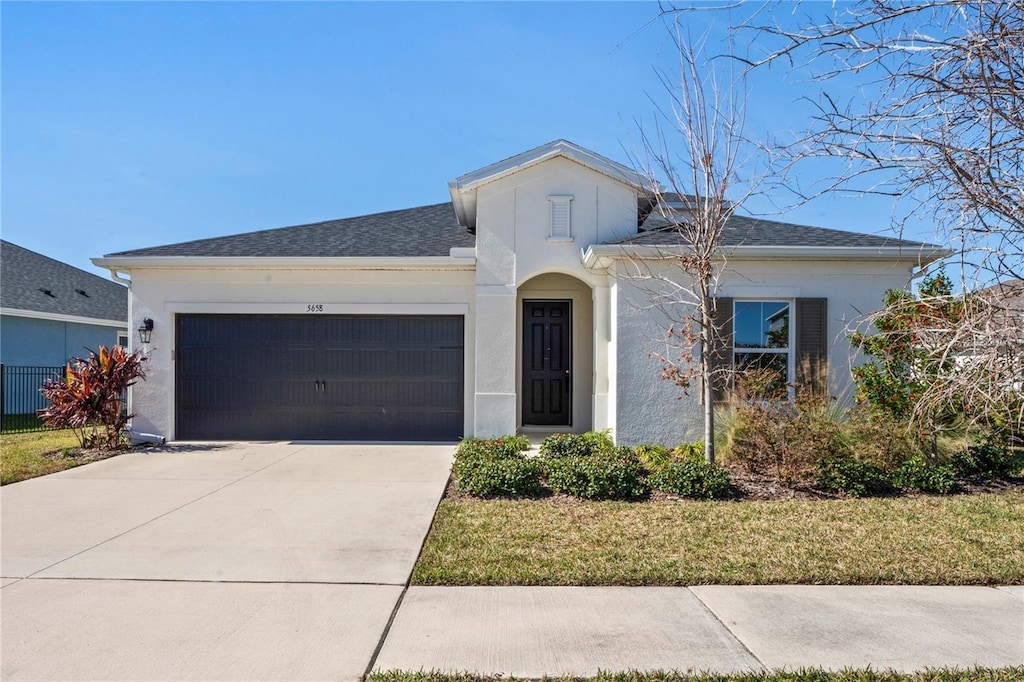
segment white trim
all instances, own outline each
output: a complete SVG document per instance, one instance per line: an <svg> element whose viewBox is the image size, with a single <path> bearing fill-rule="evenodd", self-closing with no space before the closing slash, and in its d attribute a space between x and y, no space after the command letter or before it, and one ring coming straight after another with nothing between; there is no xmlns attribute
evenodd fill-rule
<svg viewBox="0 0 1024 682"><path fill-rule="evenodd" d="M581 147L565 140L559 139L463 175L448 183L450 194L459 224L468 227L476 227L476 191L481 186L498 180L553 158L562 157L628 186L639 192L645 192L650 186L652 181L636 171L594 152Z"/></svg>
<svg viewBox="0 0 1024 682"><path fill-rule="evenodd" d="M722 249L720 259L743 260L863 260L904 261L924 265L949 256L952 252L944 248L884 247L860 247L782 246L739 246ZM612 245L598 244L587 247L581 254L582 264L590 270L606 270L617 260L633 258L649 260L669 259L687 252L687 248L682 246Z"/></svg>
<svg viewBox="0 0 1024 682"><path fill-rule="evenodd" d="M92 262L96 265L111 270L130 271L134 268L195 269L221 268L226 269L261 269L336 270L474 270L477 258L464 256L444 256L413 258L389 257L218 257L172 256L126 256L93 258Z"/></svg>
<svg viewBox="0 0 1024 682"><path fill-rule="evenodd" d="M753 300L757 301L764 300L789 300L801 297L801 287L779 286L767 284L759 286L726 286L721 288L717 295L737 299Z"/></svg>
<svg viewBox="0 0 1024 682"><path fill-rule="evenodd" d="M592 151L586 149L565 140L559 139L460 176L449 183L452 193L469 191L483 184L494 181L528 167L558 156L570 159L621 182L639 189L645 189L650 182L646 177L627 167Z"/></svg>
<svg viewBox="0 0 1024 682"><path fill-rule="evenodd" d="M167 301L164 306L164 311L169 313L250 314L338 315L468 315L469 304L429 303L335 303L320 301L283 303L219 302ZM312 312L308 309L309 305L322 305L323 309Z"/></svg>
<svg viewBox="0 0 1024 682"><path fill-rule="evenodd" d="M127 320L113 320L87 317L18 309L4 307L0 309L0 315L48 320L61 322L85 324L119 328L119 330L127 330L128 323Z"/></svg>

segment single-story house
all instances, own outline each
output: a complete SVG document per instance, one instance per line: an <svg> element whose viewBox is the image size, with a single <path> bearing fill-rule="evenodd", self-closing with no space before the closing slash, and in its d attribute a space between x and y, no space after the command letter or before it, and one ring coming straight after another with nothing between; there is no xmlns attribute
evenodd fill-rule
<svg viewBox="0 0 1024 682"><path fill-rule="evenodd" d="M153 320L148 379L133 389L134 428L179 440L232 439L446 440L520 432L610 430L618 443L675 443L700 437L700 395L685 396L662 376L651 352L665 352L667 322L659 305L651 305L651 284L681 278L666 256L686 249L676 233L657 221L648 180L626 166L560 139L461 176L448 184L451 200L435 205L108 254L92 261L131 283L131 327ZM763 353L793 380L801 354L827 362L830 387L838 394L849 384L849 348L844 331L849 322L880 305L887 288L902 288L925 266L948 253L936 246L888 238L735 216L726 230L718 303L732 323L725 362L746 362Z"/></svg>

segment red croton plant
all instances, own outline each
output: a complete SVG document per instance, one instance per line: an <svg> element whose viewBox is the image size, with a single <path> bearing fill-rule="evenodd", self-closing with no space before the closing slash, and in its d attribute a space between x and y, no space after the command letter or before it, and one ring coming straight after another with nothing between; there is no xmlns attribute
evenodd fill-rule
<svg viewBox="0 0 1024 682"><path fill-rule="evenodd" d="M73 429L83 448L111 449L123 443L124 432L131 417L123 408L125 392L139 378L145 378L143 367L146 358L138 352L128 353L124 348L99 346L98 352L90 351L88 359L75 358L67 364L64 377L47 380L41 390L50 405L38 413L48 427Z"/></svg>

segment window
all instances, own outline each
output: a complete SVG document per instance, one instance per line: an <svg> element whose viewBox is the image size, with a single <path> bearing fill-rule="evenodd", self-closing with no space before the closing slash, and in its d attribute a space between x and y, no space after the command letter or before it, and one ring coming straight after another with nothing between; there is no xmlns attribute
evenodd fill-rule
<svg viewBox="0 0 1024 682"><path fill-rule="evenodd" d="M548 196L549 205L550 227L549 240L556 241L572 241L571 228L571 206L572 196L558 195Z"/></svg>
<svg viewBox="0 0 1024 682"><path fill-rule="evenodd" d="M793 378L791 327L791 304L787 301L734 301L733 364L738 373L744 373L748 384L746 388L765 400L782 400L788 397Z"/></svg>
<svg viewBox="0 0 1024 682"><path fill-rule="evenodd" d="M127 349L129 339L127 331L118 331L117 336L117 345Z"/></svg>

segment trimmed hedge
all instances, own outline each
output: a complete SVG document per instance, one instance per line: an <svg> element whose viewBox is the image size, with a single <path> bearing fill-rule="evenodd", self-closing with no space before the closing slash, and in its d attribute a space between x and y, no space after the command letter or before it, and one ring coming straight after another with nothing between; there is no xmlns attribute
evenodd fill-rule
<svg viewBox="0 0 1024 682"><path fill-rule="evenodd" d="M926 493L939 494L949 494L956 488L957 482L956 473L950 464L932 464L919 455L908 460L892 473L892 480L896 485Z"/></svg>
<svg viewBox="0 0 1024 682"><path fill-rule="evenodd" d="M726 471L703 460L691 458L684 460L671 461L652 472L648 478L649 485L654 489L690 498L701 499L714 499L724 497L731 491L731 482Z"/></svg>
<svg viewBox="0 0 1024 682"><path fill-rule="evenodd" d="M598 451L591 454L562 454L543 457L547 485L555 492L591 500L614 499L632 499L643 496L647 491L642 479L640 462L635 452L631 448L622 447L609 451Z"/></svg>
<svg viewBox="0 0 1024 682"><path fill-rule="evenodd" d="M528 457L523 451L529 448L529 440L522 437L510 436L494 439L468 439L462 442L457 450L453 469L458 491L478 497L509 496L531 496L541 492L542 464L535 458Z"/></svg>
<svg viewBox="0 0 1024 682"><path fill-rule="evenodd" d="M885 493L893 488L888 475L883 469L850 457L841 457L837 458L829 458L819 461L817 467L817 485L824 490L844 493L854 497L863 497Z"/></svg>

